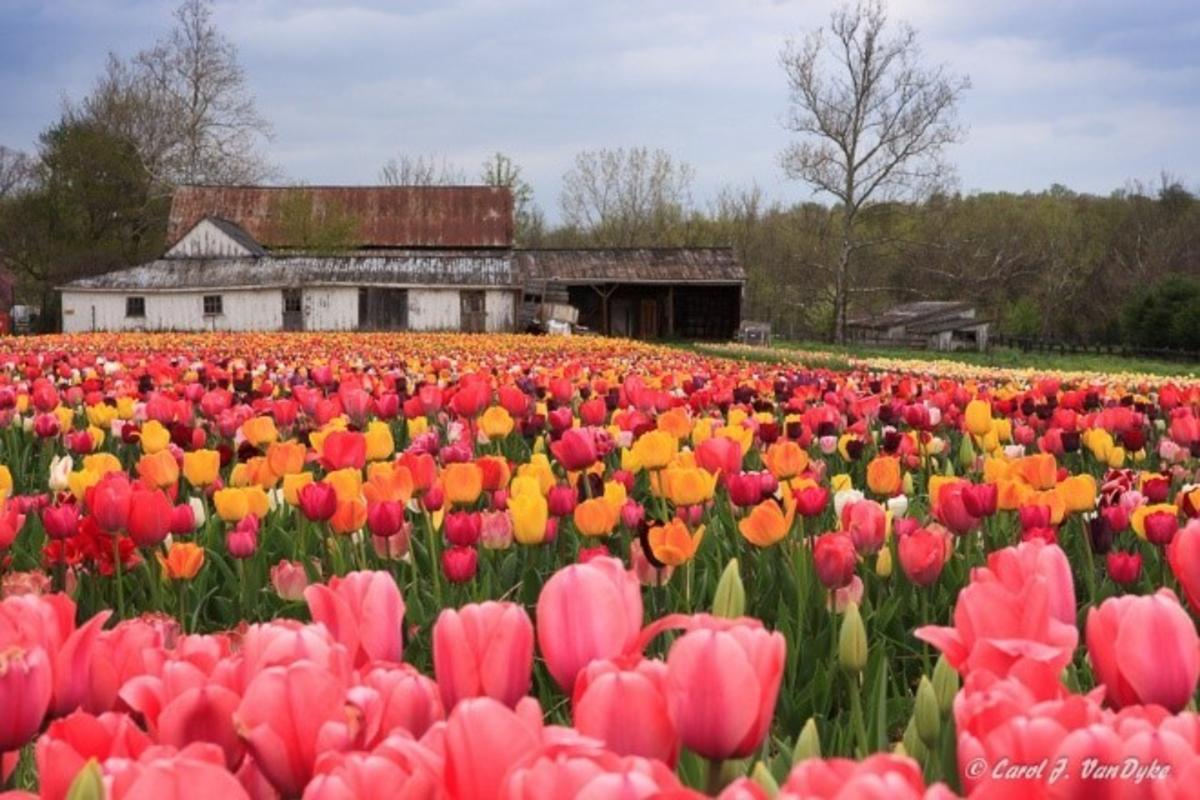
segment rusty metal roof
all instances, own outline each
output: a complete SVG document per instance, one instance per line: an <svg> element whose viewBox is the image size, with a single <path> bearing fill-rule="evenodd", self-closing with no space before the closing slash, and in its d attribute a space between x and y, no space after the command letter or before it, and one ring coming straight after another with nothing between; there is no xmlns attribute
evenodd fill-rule
<svg viewBox="0 0 1200 800"><path fill-rule="evenodd" d="M200 220L207 216L229 220L246 231L255 241L269 248L286 248L297 243L285 241L279 222L279 201L300 192L311 198L312 216L319 218L328 213L347 214L358 220L356 247L455 248L506 248L513 244L513 198L507 187L473 186L439 187L340 187L184 186L175 190L169 215L167 237L168 247L178 241Z"/></svg>
<svg viewBox="0 0 1200 800"><path fill-rule="evenodd" d="M523 279L530 285L545 281L570 284L635 283L679 283L740 284L745 282L745 272L730 248L642 248L612 249L587 248L583 249L534 249L517 251L516 256Z"/></svg>
<svg viewBox="0 0 1200 800"><path fill-rule="evenodd" d="M917 301L898 305L877 313L860 316L849 320L847 324L852 327L871 329L886 329L896 327L902 327L913 332L928 333L961 328L983 323L984 320L976 318L976 309L971 303L962 301Z"/></svg>
<svg viewBox="0 0 1200 800"><path fill-rule="evenodd" d="M483 250L444 252L418 250L346 256L281 256L203 259L183 258L162 259L139 266L73 281L59 288L69 291L147 292L247 288L303 287L327 285L464 286L515 286L511 255Z"/></svg>

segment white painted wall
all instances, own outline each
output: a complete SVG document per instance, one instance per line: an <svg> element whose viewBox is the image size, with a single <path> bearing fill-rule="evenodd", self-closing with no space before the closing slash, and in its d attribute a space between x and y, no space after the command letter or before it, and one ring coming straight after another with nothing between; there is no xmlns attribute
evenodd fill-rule
<svg viewBox="0 0 1200 800"><path fill-rule="evenodd" d="M280 330L283 323L283 294L280 288L148 293L144 294L74 290L64 290L62 296L64 332L136 330ZM307 287L303 290L304 330L355 330L358 326L358 287ZM459 289L410 288L408 321L411 331L459 330L461 305ZM486 329L491 332L510 331L514 323L513 290L490 289L485 291ZM126 318L125 313L127 296L145 297L145 318ZM220 294L223 299L223 314L215 316L204 316L203 297L207 294Z"/></svg>
<svg viewBox="0 0 1200 800"><path fill-rule="evenodd" d="M164 255L168 258L177 257L209 258L214 257L239 257L251 255L249 250L224 232L209 220L204 219L199 222Z"/></svg>
<svg viewBox="0 0 1200 800"><path fill-rule="evenodd" d="M193 331L274 330L282 327L282 292L278 289L237 289L239 290L130 294L107 292L64 291L62 300L64 331L79 332L94 330L189 330ZM145 317L127 318L125 313L127 296L141 296L145 298ZM203 297L208 294L222 295L223 313L209 316L203 313Z"/></svg>
<svg viewBox="0 0 1200 800"><path fill-rule="evenodd" d="M304 330L318 331L325 330L355 330L358 326L358 287L315 287L303 289Z"/></svg>

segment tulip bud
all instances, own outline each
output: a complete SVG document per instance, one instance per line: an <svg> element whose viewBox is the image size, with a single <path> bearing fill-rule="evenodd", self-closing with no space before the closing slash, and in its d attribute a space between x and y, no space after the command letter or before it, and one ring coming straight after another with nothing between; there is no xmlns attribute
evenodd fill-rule
<svg viewBox="0 0 1200 800"><path fill-rule="evenodd" d="M912 473L908 472L905 472L902 481L902 491L904 495L909 496L913 495L914 491Z"/></svg>
<svg viewBox="0 0 1200 800"><path fill-rule="evenodd" d="M892 556L890 548L886 547L881 549L877 555L875 569L877 576L886 579L892 574L893 564Z"/></svg>
<svg viewBox="0 0 1200 800"><path fill-rule="evenodd" d="M960 445L958 457L960 466L964 472L969 471L974 466L977 455L970 436L964 436Z"/></svg>
<svg viewBox="0 0 1200 800"><path fill-rule="evenodd" d="M949 714L953 706L954 699L960 687L960 677L958 673L942 655L936 663L933 673L932 685L937 697L938 706L942 714Z"/></svg>
<svg viewBox="0 0 1200 800"><path fill-rule="evenodd" d="M917 733L922 743L931 749L935 748L941 731L941 710L939 706L939 700L933 685L927 676L922 675L916 694L914 716Z"/></svg>
<svg viewBox="0 0 1200 800"><path fill-rule="evenodd" d="M103 800L106 796L102 773L99 763L96 759L92 757L74 778L66 794L66 800Z"/></svg>
<svg viewBox="0 0 1200 800"><path fill-rule="evenodd" d="M815 718L810 717L803 727L795 743L792 754L792 762L794 766L807 758L822 758L821 744Z"/></svg>
<svg viewBox="0 0 1200 800"><path fill-rule="evenodd" d="M728 563L720 578L716 589L712 608L713 614L720 617L735 618L743 616L745 612L746 596L744 585L740 577L738 559L732 558Z"/></svg>
<svg viewBox="0 0 1200 800"><path fill-rule="evenodd" d="M751 779L761 787L769 798L775 798L779 792L779 785L767 767L762 761L758 761L755 765L751 773Z"/></svg>
<svg viewBox="0 0 1200 800"><path fill-rule="evenodd" d="M910 718L903 735L901 741L896 747L903 748L904 754L918 761L923 761L928 751L918 734L915 717Z"/></svg>
<svg viewBox="0 0 1200 800"><path fill-rule="evenodd" d="M841 624L838 649L838 660L842 668L857 675L866 668L868 653L868 644L866 630L857 603L851 601L846 607Z"/></svg>

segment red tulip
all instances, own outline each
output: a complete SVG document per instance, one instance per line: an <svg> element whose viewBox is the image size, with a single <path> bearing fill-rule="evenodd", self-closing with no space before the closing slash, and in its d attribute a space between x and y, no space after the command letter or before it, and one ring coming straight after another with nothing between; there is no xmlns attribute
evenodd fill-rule
<svg viewBox="0 0 1200 800"><path fill-rule="evenodd" d="M844 533L836 532L821 535L815 541L813 549L814 566L819 580L828 590L835 590L848 585L855 572L857 564L857 554L852 540Z"/></svg>
<svg viewBox="0 0 1200 800"><path fill-rule="evenodd" d="M281 794L288 797L299 797L312 776L318 754L348 749L351 743L350 718L346 705L345 688L340 679L312 661L299 660L286 667L271 667L259 673L248 685L233 719L260 771Z"/></svg>
<svg viewBox="0 0 1200 800"><path fill-rule="evenodd" d="M512 708L530 690L533 661L533 626L525 610L515 603L487 601L481 604L469 604L458 610L446 609L440 613L433 630L433 654L434 670L445 708L452 709L465 698L488 696Z"/></svg>
<svg viewBox="0 0 1200 800"><path fill-rule="evenodd" d="M993 483L976 484L972 483L964 487L962 493L962 500L967 513L974 517L982 518L992 516L997 511L998 493L998 486Z"/></svg>
<svg viewBox="0 0 1200 800"><path fill-rule="evenodd" d="M169 526L170 534L177 536L187 535L195 531L196 525L196 519L195 512L190 503L182 503L175 506L172 510Z"/></svg>
<svg viewBox="0 0 1200 800"><path fill-rule="evenodd" d="M368 503L367 524L368 528L373 536L384 538L390 538L399 532L403 527L405 522L404 505L397 501L386 500Z"/></svg>
<svg viewBox="0 0 1200 800"><path fill-rule="evenodd" d="M714 436L704 441L696 448L695 455L697 464L712 474L731 475L740 471L742 463L742 453L740 444L727 437L721 436Z"/></svg>
<svg viewBox="0 0 1200 800"><path fill-rule="evenodd" d="M303 515L311 521L318 522L328 521L336 513L338 505L336 491L332 485L322 482L315 482L304 485L298 492L299 507Z"/></svg>
<svg viewBox="0 0 1200 800"><path fill-rule="evenodd" d="M971 483L962 479L948 481L939 487L935 497L931 498L932 512L939 522L956 534L962 535L978 527L980 519L971 513L966 504L964 494Z"/></svg>
<svg viewBox="0 0 1200 800"><path fill-rule="evenodd" d="M783 673L786 645L781 633L765 631L757 621L745 620L714 627L702 627L687 632L672 644L667 659L667 694L672 716L679 730L683 744L699 755L714 760L748 757L760 746L769 729Z"/></svg>
<svg viewBox="0 0 1200 800"><path fill-rule="evenodd" d="M478 512L457 511L445 515L443 526L443 531L447 540L452 546L461 547L472 547L480 540L482 519Z"/></svg>
<svg viewBox="0 0 1200 800"><path fill-rule="evenodd" d="M327 585L312 585L305 590L304 596L314 621L323 624L337 641L346 646L357 667L376 661L400 662L403 646L402 632L405 604L391 575L383 571L350 573L343 578L332 577Z"/></svg>
<svg viewBox="0 0 1200 800"><path fill-rule="evenodd" d="M44 508L41 518L47 537L53 540L59 540L71 538L77 534L79 526L79 507L73 503L65 503Z"/></svg>
<svg viewBox="0 0 1200 800"><path fill-rule="evenodd" d="M129 512L126 523L126 530L137 547L152 547L161 543L170 531L171 520L174 509L169 499L161 490L151 490L139 487L130 494Z"/></svg>
<svg viewBox="0 0 1200 800"><path fill-rule="evenodd" d="M547 499L550 514L557 517L565 517L572 514L578 501L578 493L573 487L562 485L554 485L550 490Z"/></svg>
<svg viewBox="0 0 1200 800"><path fill-rule="evenodd" d="M1098 682L1104 685L1109 703L1118 708L1138 704L1158 704L1174 713L1183 709L1192 698L1200 673L1200 640L1191 619L1170 590L1163 589L1151 596L1126 596L1110 598L1088 612L1086 635L1089 658Z"/></svg>
<svg viewBox="0 0 1200 800"><path fill-rule="evenodd" d="M565 693L571 694L578 673L593 660L613 658L624 652L634 643L642 626L643 608L639 581L618 560L611 558L596 558L585 564L575 564L559 569L544 585L538 599L536 619L538 643L551 675Z"/></svg>
<svg viewBox="0 0 1200 800"><path fill-rule="evenodd" d="M1145 516L1144 527L1147 540L1156 545L1163 546L1169 545L1179 527L1177 515L1173 512L1158 511Z"/></svg>
<svg viewBox="0 0 1200 800"><path fill-rule="evenodd" d="M1018 507L1018 517L1021 528L1025 530L1051 527L1052 511L1050 506L1025 504Z"/></svg>
<svg viewBox="0 0 1200 800"><path fill-rule="evenodd" d="M132 486L127 476L119 472L112 472L104 475L99 482L89 489L87 503L93 517L101 529L109 533L116 533L125 530L131 508Z"/></svg>
<svg viewBox="0 0 1200 800"><path fill-rule="evenodd" d="M26 516L18 511L15 502L8 509L0 512L0 552L7 550L15 541L18 534L25 524Z"/></svg>
<svg viewBox="0 0 1200 800"><path fill-rule="evenodd" d="M764 493L761 473L745 472L726 473L724 480L731 502L736 506L744 508L756 505L762 500Z"/></svg>
<svg viewBox="0 0 1200 800"><path fill-rule="evenodd" d="M327 435L322 444L321 453L322 466L329 471L335 471L344 468L362 469L366 460L366 438L361 432L347 431L333 431Z"/></svg>
<svg viewBox="0 0 1200 800"><path fill-rule="evenodd" d="M1106 558L1106 568L1111 579L1119 585L1128 585L1137 581L1141 574L1142 558L1140 553L1131 552L1111 551Z"/></svg>
<svg viewBox="0 0 1200 800"><path fill-rule="evenodd" d="M443 551L441 561L443 572L451 583L464 583L471 580L476 576L478 568L478 552L474 547L452 546Z"/></svg>
<svg viewBox="0 0 1200 800"><path fill-rule="evenodd" d="M680 737L671 716L667 698L667 665L659 660L642 660L635 668L625 669L610 661L594 661L580 675L576 683L573 718L575 727L580 733L603 742L607 748L620 755L637 756L659 760L674 768L679 755Z"/></svg>
<svg viewBox="0 0 1200 800"><path fill-rule="evenodd" d="M919 528L911 533L900 537L897 542L898 558L903 571L910 581L919 586L928 586L937 581L950 552L950 547L945 530L935 531L923 528Z"/></svg>
<svg viewBox="0 0 1200 800"><path fill-rule="evenodd" d="M412 476L414 491L419 494L425 492L433 485L437 472L436 463L430 453L420 452L405 452L397 460L396 464L407 468Z"/></svg>
<svg viewBox="0 0 1200 800"><path fill-rule="evenodd" d="M568 471L578 471L586 469L596 463L598 458L595 435L589 428L572 428L565 431L559 439L551 443L550 448L553 455Z"/></svg>
<svg viewBox="0 0 1200 800"><path fill-rule="evenodd" d="M240 559L251 558L257 550L258 544L259 520L251 513L238 522L235 527L226 534L226 546L229 553L233 558Z"/></svg>
<svg viewBox="0 0 1200 800"><path fill-rule="evenodd" d="M797 510L803 517L813 517L822 513L828 504L829 492L824 486L808 486L798 491L793 491L793 497L796 501Z"/></svg>
<svg viewBox="0 0 1200 800"><path fill-rule="evenodd" d="M526 417L532 402L529 396L515 386L505 385L499 388L498 393L500 405L515 419Z"/></svg>
<svg viewBox="0 0 1200 800"><path fill-rule="evenodd" d="M5 710L0 716L0 752L19 750L37 733L49 708L51 698L53 681L51 666L44 650L39 647L26 650L19 646L13 645L0 649L0 706Z"/></svg>
<svg viewBox="0 0 1200 800"><path fill-rule="evenodd" d="M841 516L842 528L848 533L857 552L865 556L874 554L883 546L887 531L887 517L883 507L874 501L864 500L844 505Z"/></svg>

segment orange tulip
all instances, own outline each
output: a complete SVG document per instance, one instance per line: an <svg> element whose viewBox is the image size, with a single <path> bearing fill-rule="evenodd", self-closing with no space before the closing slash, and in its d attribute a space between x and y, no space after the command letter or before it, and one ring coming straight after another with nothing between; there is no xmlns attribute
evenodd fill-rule
<svg viewBox="0 0 1200 800"><path fill-rule="evenodd" d="M304 467L308 449L301 443L293 441L271 443L267 452L267 460L273 473L277 476L283 476L300 472Z"/></svg>
<svg viewBox="0 0 1200 800"><path fill-rule="evenodd" d="M576 527L580 533L586 536L608 536L619 521L619 511L603 498L591 498L577 505L573 513L573 518Z"/></svg>
<svg viewBox="0 0 1200 800"><path fill-rule="evenodd" d="M273 418L269 416L258 416L245 421L241 427L241 433L251 445L258 447L269 444L277 440L278 434Z"/></svg>
<svg viewBox="0 0 1200 800"><path fill-rule="evenodd" d="M333 532L340 534L350 534L362 529L366 522L368 511L366 503L360 499L339 500L334 516L330 519L329 524Z"/></svg>
<svg viewBox="0 0 1200 800"><path fill-rule="evenodd" d="M482 492L483 486L483 472L477 464L468 462L447 464L442 473L441 479L447 500L453 504L470 505L476 502Z"/></svg>
<svg viewBox="0 0 1200 800"><path fill-rule="evenodd" d="M769 447L763 457L764 463L773 475L779 480L788 480L807 468L809 460L808 454L795 441L785 440L776 442Z"/></svg>
<svg viewBox="0 0 1200 800"><path fill-rule="evenodd" d="M1015 461L1012 466L1013 473L1018 476L1034 489L1041 490L1053 489L1057 482L1057 465L1054 455L1049 453L1040 453L1035 455L1025 456Z"/></svg>
<svg viewBox="0 0 1200 800"><path fill-rule="evenodd" d="M791 500L789 495L785 501L787 508L786 513L774 499L764 501L754 508L748 516L739 522L739 531L746 540L758 547L767 547L775 544L784 538L791 530L795 515L795 503Z"/></svg>
<svg viewBox="0 0 1200 800"><path fill-rule="evenodd" d="M868 486L874 494L890 497L896 495L901 489L903 479L900 464L899 458L892 456L877 456L868 463L866 476Z"/></svg>
<svg viewBox="0 0 1200 800"><path fill-rule="evenodd" d="M146 483L156 488L165 489L178 483L180 472L178 464L169 450L161 450L153 454L141 456L137 464L137 471L140 478Z"/></svg>
<svg viewBox="0 0 1200 800"><path fill-rule="evenodd" d="M160 552L157 556L166 577L173 580L191 580L197 575L205 561L205 552L203 548L191 542L174 542L165 558Z"/></svg>
<svg viewBox="0 0 1200 800"><path fill-rule="evenodd" d="M656 560L667 566L679 566L692 559L695 555L702 540L705 529L703 525L690 534L686 525L682 520L675 518L665 525L652 527L648 533L650 548Z"/></svg>
<svg viewBox="0 0 1200 800"><path fill-rule="evenodd" d="M412 475L407 467L386 463L374 463L368 469L368 480L363 486L363 493L369 503L388 501L398 502L406 506L413 494L414 488Z"/></svg>

